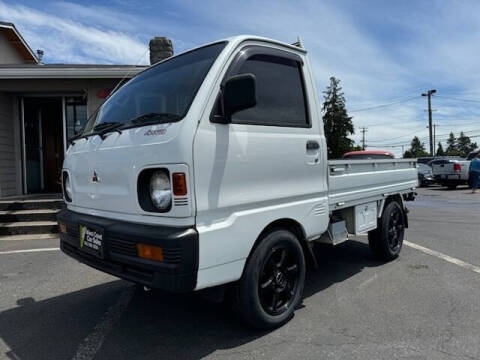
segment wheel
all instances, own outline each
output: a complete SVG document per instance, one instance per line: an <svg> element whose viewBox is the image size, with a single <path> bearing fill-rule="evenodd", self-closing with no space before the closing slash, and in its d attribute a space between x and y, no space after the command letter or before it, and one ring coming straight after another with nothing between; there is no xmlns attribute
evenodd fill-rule
<svg viewBox="0 0 480 360"><path fill-rule="evenodd" d="M392 201L386 205L376 230L370 231L368 234L369 245L372 252L377 256L385 260L392 260L398 257L402 247L405 230L405 217L404 212L400 204L396 201Z"/></svg>
<svg viewBox="0 0 480 360"><path fill-rule="evenodd" d="M447 187L449 190L455 190L457 187L457 185L455 184L448 184Z"/></svg>
<svg viewBox="0 0 480 360"><path fill-rule="evenodd" d="M246 264L243 275L237 287L237 309L242 319L256 328L265 329L275 328L287 322L293 315L295 308L301 300L304 286L306 268L304 255L299 241L294 234L286 230L277 229L270 232L263 237Z"/></svg>

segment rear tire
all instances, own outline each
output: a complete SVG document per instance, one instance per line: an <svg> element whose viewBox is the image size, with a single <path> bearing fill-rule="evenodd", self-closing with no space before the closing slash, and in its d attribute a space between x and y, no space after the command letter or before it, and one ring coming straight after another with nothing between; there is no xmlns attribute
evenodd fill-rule
<svg viewBox="0 0 480 360"><path fill-rule="evenodd" d="M296 307L301 302L304 287L306 267L303 251L298 239L293 233L282 229L274 229L263 237L246 264L243 275L238 284L236 298L236 307L242 319L249 324L260 329L271 329L282 325L290 320Z"/></svg>
<svg viewBox="0 0 480 360"><path fill-rule="evenodd" d="M405 215L401 205L396 201L392 201L386 205L381 218L378 223L378 228L368 233L369 246L374 255L384 260L390 261L396 258L400 253L403 242L405 230Z"/></svg>

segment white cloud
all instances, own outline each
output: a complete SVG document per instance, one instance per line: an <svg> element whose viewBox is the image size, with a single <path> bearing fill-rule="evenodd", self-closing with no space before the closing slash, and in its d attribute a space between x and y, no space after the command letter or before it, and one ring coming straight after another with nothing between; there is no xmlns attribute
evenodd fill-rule
<svg viewBox="0 0 480 360"><path fill-rule="evenodd" d="M12 5L5 3L0 3L0 17L15 23L30 45L35 49L39 48L45 50L45 58L48 62L49 57L61 62L114 63L136 64L143 57L142 63L148 63L148 57L146 53L148 46L134 37L123 32L115 30L107 30L91 25L87 25L81 22L67 19L20 5Z"/></svg>

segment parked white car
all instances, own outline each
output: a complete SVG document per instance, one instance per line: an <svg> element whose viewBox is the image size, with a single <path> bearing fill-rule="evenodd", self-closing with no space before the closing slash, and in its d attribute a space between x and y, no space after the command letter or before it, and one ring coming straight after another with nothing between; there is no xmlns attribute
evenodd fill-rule
<svg viewBox="0 0 480 360"><path fill-rule="evenodd" d="M186 292L224 285L245 321L259 328L277 327L289 320L302 298L306 267L317 265L312 250L313 240L335 244L348 240L349 234L368 233L371 251L385 259L394 259L400 252L408 221L404 200L413 200L417 183L416 160L350 160L327 161L327 148L322 124L321 107L306 52L303 48L259 37L240 36L207 45L168 59L140 73L109 98L79 136L68 149L63 168L64 197L68 208L58 215L61 231L61 249L70 256L97 269L146 286L177 292Z"/></svg>

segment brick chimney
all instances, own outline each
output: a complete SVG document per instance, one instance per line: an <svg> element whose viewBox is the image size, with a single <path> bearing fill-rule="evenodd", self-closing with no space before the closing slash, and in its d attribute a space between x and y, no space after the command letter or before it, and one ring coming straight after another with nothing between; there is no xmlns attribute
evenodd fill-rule
<svg viewBox="0 0 480 360"><path fill-rule="evenodd" d="M149 44L150 54L150 64L152 65L169 57L173 56L173 46L171 40L165 37L155 37L150 40Z"/></svg>

